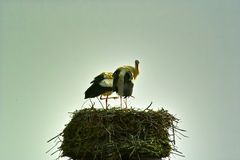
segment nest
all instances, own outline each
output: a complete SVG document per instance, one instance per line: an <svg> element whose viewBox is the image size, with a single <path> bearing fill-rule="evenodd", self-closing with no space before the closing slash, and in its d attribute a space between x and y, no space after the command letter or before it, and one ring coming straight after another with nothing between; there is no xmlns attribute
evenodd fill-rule
<svg viewBox="0 0 240 160"><path fill-rule="evenodd" d="M174 128L176 131L177 126L174 126L174 122L178 122L178 119L163 109L156 111L147 109L143 110L112 108L107 110L103 109L95 109L94 107L80 110L73 112L72 119L66 126L62 133L58 135L64 137L59 148L62 157L68 157L74 160L140 160L160 159L168 156L175 150L175 141Z"/></svg>

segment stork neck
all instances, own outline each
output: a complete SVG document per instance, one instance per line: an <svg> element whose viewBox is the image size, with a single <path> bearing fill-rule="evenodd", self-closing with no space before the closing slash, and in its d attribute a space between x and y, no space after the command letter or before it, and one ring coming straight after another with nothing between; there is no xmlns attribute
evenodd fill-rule
<svg viewBox="0 0 240 160"><path fill-rule="evenodd" d="M134 73L134 78L135 80L138 75L139 73L139 68L138 64L135 64Z"/></svg>

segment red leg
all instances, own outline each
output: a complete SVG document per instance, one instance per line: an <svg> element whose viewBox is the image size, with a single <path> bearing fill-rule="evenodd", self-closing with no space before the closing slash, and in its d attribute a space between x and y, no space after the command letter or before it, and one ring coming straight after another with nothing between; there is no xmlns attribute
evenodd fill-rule
<svg viewBox="0 0 240 160"><path fill-rule="evenodd" d="M122 110L122 96L120 96L120 106Z"/></svg>
<svg viewBox="0 0 240 160"><path fill-rule="evenodd" d="M106 111L108 108L108 95L105 100L106 102Z"/></svg>
<svg viewBox="0 0 240 160"><path fill-rule="evenodd" d="M126 110L128 108L127 103L128 96L127 98L126 96Z"/></svg>

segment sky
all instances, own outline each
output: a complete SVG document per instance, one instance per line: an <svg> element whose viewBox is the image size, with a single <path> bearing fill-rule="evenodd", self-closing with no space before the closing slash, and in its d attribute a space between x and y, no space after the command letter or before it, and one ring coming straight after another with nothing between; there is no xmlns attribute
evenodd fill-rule
<svg viewBox="0 0 240 160"><path fill-rule="evenodd" d="M70 121L70 112L80 109L84 101L84 92L89 87L89 83L95 76L104 71L113 71L118 67L124 65L134 65L134 59L140 60L140 75L134 83L133 98L130 103L134 107L144 109L152 102L152 109L157 109L162 107L180 119L179 127L186 130L189 137L177 141L178 148L186 157L172 156L172 160L235 160L239 159L240 147L240 125L240 91L240 28L240 0L183 0L179 1L169 0L76 0L47 0L37 1L31 0L13 1L0 0L0 131L0 151L1 159L12 160L20 159L31 160L51 160L57 157L44 153L53 146L46 141L61 132L66 124ZM112 105L119 103L111 100Z"/></svg>

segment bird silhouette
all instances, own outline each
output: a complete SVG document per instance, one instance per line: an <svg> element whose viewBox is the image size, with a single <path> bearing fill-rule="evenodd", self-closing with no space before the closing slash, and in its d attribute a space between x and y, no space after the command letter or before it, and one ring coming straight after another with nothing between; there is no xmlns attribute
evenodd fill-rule
<svg viewBox="0 0 240 160"><path fill-rule="evenodd" d="M139 61L137 60L135 60L135 67L131 66L123 66L118 68L113 74L113 91L117 91L116 92L120 97L120 105L122 109L122 98L123 96L126 100L126 109L127 107L127 98L131 96L132 96L133 88L134 85L132 81L134 79L136 79L139 74Z"/></svg>
<svg viewBox="0 0 240 160"><path fill-rule="evenodd" d="M94 80L89 83L92 84L85 92L85 99L90 98L92 98L100 96L100 99L105 99L106 107L107 110L108 106L108 100L110 95L112 94L113 90L113 73L111 72L103 72L94 78ZM102 96L106 96L106 98L102 98ZM115 99L117 97L110 97Z"/></svg>

